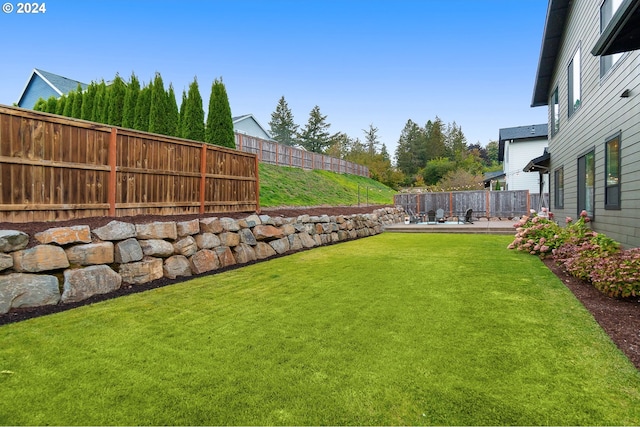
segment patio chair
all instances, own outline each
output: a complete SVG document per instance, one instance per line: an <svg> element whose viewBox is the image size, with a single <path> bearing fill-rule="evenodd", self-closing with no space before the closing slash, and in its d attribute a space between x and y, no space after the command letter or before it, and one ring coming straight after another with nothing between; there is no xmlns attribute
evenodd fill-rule
<svg viewBox="0 0 640 427"><path fill-rule="evenodd" d="M444 211L445 210L441 209L441 208L436 211L436 222L440 223L444 223L445 222Z"/></svg>
<svg viewBox="0 0 640 427"><path fill-rule="evenodd" d="M411 208L407 209L407 213L409 214L409 222L415 224L419 222L420 222L420 218Z"/></svg>
<svg viewBox="0 0 640 427"><path fill-rule="evenodd" d="M432 209L427 212L427 223L436 223L436 212Z"/></svg>
<svg viewBox="0 0 640 427"><path fill-rule="evenodd" d="M466 210L465 214L464 223L468 223L473 224L472 217L473 210L469 208L469 209Z"/></svg>

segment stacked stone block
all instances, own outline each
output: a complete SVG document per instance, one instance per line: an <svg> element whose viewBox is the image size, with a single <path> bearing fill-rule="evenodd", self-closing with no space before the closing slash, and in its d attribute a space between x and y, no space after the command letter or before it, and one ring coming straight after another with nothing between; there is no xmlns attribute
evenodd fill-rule
<svg viewBox="0 0 640 427"><path fill-rule="evenodd" d="M26 233L10 230L0 230L0 314L7 313L11 308L32 307L81 301L94 295L107 293L119 289L123 284L132 285L148 283L165 277L171 279L206 273L237 264L243 264L298 250L379 234L384 226L405 221L402 208L383 208L367 214L332 216L316 216L302 215L295 218L273 217L265 215L251 215L240 220L213 217L180 222L157 222L146 224L133 224L115 220L102 227L90 230L89 226L57 227L38 233L34 237L39 244L27 249L30 238Z"/></svg>

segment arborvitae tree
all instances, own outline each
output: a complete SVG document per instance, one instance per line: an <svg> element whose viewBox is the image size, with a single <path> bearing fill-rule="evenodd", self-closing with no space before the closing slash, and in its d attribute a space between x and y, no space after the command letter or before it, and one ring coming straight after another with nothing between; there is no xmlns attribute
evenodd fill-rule
<svg viewBox="0 0 640 427"><path fill-rule="evenodd" d="M46 112L47 108L47 101L43 98L39 98L36 102L33 108L34 111L37 111Z"/></svg>
<svg viewBox="0 0 640 427"><path fill-rule="evenodd" d="M187 104L187 95L185 90L183 88L181 101L179 111L179 121L178 125L179 137L183 138L183 133L182 128L184 120L186 104Z"/></svg>
<svg viewBox="0 0 640 427"><path fill-rule="evenodd" d="M167 127L166 118L168 109L167 106L167 97L163 82L161 75L157 72L155 76L151 93L149 120L149 132L161 134L167 134Z"/></svg>
<svg viewBox="0 0 640 427"><path fill-rule="evenodd" d="M183 92L183 116L181 120L181 137L197 141L205 141L205 134L204 113L203 104L196 77L194 80L189 86L188 94L185 100Z"/></svg>
<svg viewBox="0 0 640 427"><path fill-rule="evenodd" d="M54 114L63 115L65 106L66 104L67 97L64 95L57 100L57 106Z"/></svg>
<svg viewBox="0 0 640 427"><path fill-rule="evenodd" d="M81 111L81 118L84 120L92 120L93 109L97 91L98 87L95 82L91 82L87 88L86 92L84 93Z"/></svg>
<svg viewBox="0 0 640 427"><path fill-rule="evenodd" d="M105 123L116 126L122 126L125 98L127 90L127 86L121 77L117 73L109 88L109 100L108 111Z"/></svg>
<svg viewBox="0 0 640 427"><path fill-rule="evenodd" d="M102 107L100 114L100 119L98 120L100 123L109 124L109 112L111 93L111 86L105 84L104 97Z"/></svg>
<svg viewBox="0 0 640 427"><path fill-rule="evenodd" d="M58 101L56 97L52 96L47 99L47 106L46 110L47 112L55 114L56 112Z"/></svg>
<svg viewBox="0 0 640 427"><path fill-rule="evenodd" d="M233 127L233 120L226 90L222 80L215 79L212 86L206 125L205 132L205 142L231 148L235 148L235 135Z"/></svg>
<svg viewBox="0 0 640 427"><path fill-rule="evenodd" d="M104 108L106 101L106 94L107 88L103 79L99 84L96 85L96 89L91 116L91 121L96 122L102 123L102 116Z"/></svg>
<svg viewBox="0 0 640 427"><path fill-rule="evenodd" d="M149 127L149 118L151 98L152 82L141 90L136 103L135 114L134 129L144 131L148 131Z"/></svg>
<svg viewBox="0 0 640 427"><path fill-rule="evenodd" d="M276 141L282 144L291 146L297 144L296 137L299 126L294 123L293 115L283 95L278 102L275 110L271 115L271 121L269 121L271 137Z"/></svg>
<svg viewBox="0 0 640 427"><path fill-rule="evenodd" d="M135 120L135 110L137 101L140 91L140 82L133 72L131 78L127 86L127 90L125 95L124 102L122 122L122 127L129 128L134 128Z"/></svg>
<svg viewBox="0 0 640 427"><path fill-rule="evenodd" d="M327 116L322 115L318 106L317 105L310 111L309 119L305 127L298 136L300 143L306 150L318 153L322 153L329 146L331 141L329 132L328 131L330 124L326 123Z"/></svg>
<svg viewBox="0 0 640 427"><path fill-rule="evenodd" d="M167 128L166 130L168 135L177 137L180 133L179 128L179 112L176 99L174 90L172 84L170 84L167 94L167 109L166 124Z"/></svg>
<svg viewBox="0 0 640 427"><path fill-rule="evenodd" d="M78 84L77 88L74 95L74 100L72 108L72 117L77 118L81 118L81 114L84 95L83 90L80 84Z"/></svg>
<svg viewBox="0 0 640 427"><path fill-rule="evenodd" d="M72 117L73 107L74 102L75 98L75 92L71 91L67 96L67 100L65 103L64 109L63 111L63 115L67 117Z"/></svg>

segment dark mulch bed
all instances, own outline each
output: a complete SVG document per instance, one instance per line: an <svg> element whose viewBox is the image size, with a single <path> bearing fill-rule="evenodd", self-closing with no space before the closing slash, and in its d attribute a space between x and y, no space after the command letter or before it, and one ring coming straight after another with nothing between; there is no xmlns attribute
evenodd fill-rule
<svg viewBox="0 0 640 427"><path fill-rule="evenodd" d="M640 369L640 297L621 300L607 297L592 286L568 274L550 259L544 259L545 264L568 288L593 316L613 341L638 369ZM10 323L57 312L125 295L144 291L191 279L192 277L172 280L162 279L143 285L125 286L114 292L104 295L98 295L81 302L70 304L13 310L6 314L0 316L0 325ZM272 216L293 217L304 214L315 215L343 215L369 213L383 206L347 207L324 207L265 209L260 213ZM0 223L0 229L12 229L22 231L32 236L36 233L52 227L79 225L88 225L93 229L105 225L114 218L99 217L57 222L45 222L20 224L12 223ZM145 223L157 221L184 221L208 216L229 217L237 219L247 217L250 212L220 214L161 216L149 215L134 217L122 217L117 220L128 222ZM234 266L215 271L217 273L240 267Z"/></svg>

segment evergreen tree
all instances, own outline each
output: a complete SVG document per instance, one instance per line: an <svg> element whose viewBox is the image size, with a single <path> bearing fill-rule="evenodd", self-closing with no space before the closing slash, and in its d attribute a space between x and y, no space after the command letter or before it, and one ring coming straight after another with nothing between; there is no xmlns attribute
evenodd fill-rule
<svg viewBox="0 0 640 427"><path fill-rule="evenodd" d="M166 102L167 104L166 129L167 135L174 136L178 137L180 135L179 124L179 112L176 99L174 90L172 84L170 84L167 94L167 98Z"/></svg>
<svg viewBox="0 0 640 427"><path fill-rule="evenodd" d="M36 102L33 108L34 111L46 112L47 108L47 101L43 98L39 98Z"/></svg>
<svg viewBox="0 0 640 427"><path fill-rule="evenodd" d="M299 134L298 136L300 143L306 150L317 153L322 153L330 144L330 135L328 131L330 124L326 123L327 116L322 115L318 106L316 105L311 111L306 125Z"/></svg>
<svg viewBox="0 0 640 427"><path fill-rule="evenodd" d="M447 156L446 141L444 130L444 125L441 119L437 115L434 121L429 120L426 125L424 130L426 139L425 143L424 152L420 153L420 161L425 165L427 161Z"/></svg>
<svg viewBox="0 0 640 427"><path fill-rule="evenodd" d="M80 84L78 84L77 88L74 95L74 100L72 108L72 117L77 118L81 118L81 114L84 95L83 90Z"/></svg>
<svg viewBox="0 0 640 427"><path fill-rule="evenodd" d="M445 135L445 144L447 151L447 155L450 159L458 161L464 156L468 149L466 138L463 133L461 127L458 126L455 121L452 124L448 125Z"/></svg>
<svg viewBox="0 0 640 427"><path fill-rule="evenodd" d="M140 91L140 82L133 72L130 79L128 84L124 100L122 123L122 127L129 128L134 128L135 118L135 110L137 101Z"/></svg>
<svg viewBox="0 0 640 427"><path fill-rule="evenodd" d="M67 97L64 95L62 95L57 101L57 106L54 114L63 115L65 106L66 104Z"/></svg>
<svg viewBox="0 0 640 427"><path fill-rule="evenodd" d="M52 96L47 99L47 107L46 111L55 115L57 106L58 101L56 97L54 96Z"/></svg>
<svg viewBox="0 0 640 427"><path fill-rule="evenodd" d="M222 80L215 79L212 86L206 125L205 130L205 142L231 148L235 148L235 135L233 127L233 120L226 90Z"/></svg>
<svg viewBox="0 0 640 427"><path fill-rule="evenodd" d="M91 82L87 88L86 92L84 93L81 111L81 119L90 121L94 118L92 116L95 99L98 88L97 84L95 82Z"/></svg>
<svg viewBox="0 0 640 427"><path fill-rule="evenodd" d="M110 98L111 100L111 86L105 83L105 88L103 96L103 102L101 106L101 110L99 113L99 122L104 124L108 124L109 122Z"/></svg>
<svg viewBox="0 0 640 427"><path fill-rule="evenodd" d="M362 131L365 133L365 142L369 156L374 156L377 152L377 147L380 143L378 136L377 137L378 128L374 127L371 123L368 129Z"/></svg>
<svg viewBox="0 0 640 427"><path fill-rule="evenodd" d="M409 177L414 177L425 164L422 158L421 152L424 148L424 131L414 122L409 119L401 133L395 153L396 163L399 170Z"/></svg>
<svg viewBox="0 0 640 427"><path fill-rule="evenodd" d="M183 95L183 105L182 110L183 116L181 119L181 137L187 139L198 141L205 141L205 129L203 104L196 77L189 86L188 95Z"/></svg>
<svg viewBox="0 0 640 427"><path fill-rule="evenodd" d="M389 154L387 150L386 144L383 143L381 148L380 155L381 155L383 160L385 161L389 161L390 163L390 158Z"/></svg>
<svg viewBox="0 0 640 427"><path fill-rule="evenodd" d="M73 107L74 102L75 98L75 92L72 91L68 93L63 112L63 115L67 117L72 117Z"/></svg>
<svg viewBox="0 0 640 427"><path fill-rule="evenodd" d="M167 134L168 127L166 122L166 118L168 110L167 103L167 97L162 78L160 73L156 72L151 91L149 118L149 132L161 134Z"/></svg>
<svg viewBox="0 0 640 427"><path fill-rule="evenodd" d="M179 133L179 137L183 138L183 125L185 118L185 110L187 102L187 95L185 90L183 88L181 102L179 112L179 128L178 126Z"/></svg>
<svg viewBox="0 0 640 427"><path fill-rule="evenodd" d="M282 144L292 146L296 144L296 136L299 127L294 122L293 115L283 95L278 102L275 110L271 115L271 121L269 121L271 137L276 141Z"/></svg>
<svg viewBox="0 0 640 427"><path fill-rule="evenodd" d="M122 126L124 107L125 98L127 90L127 86L118 73L109 87L109 100L108 111L105 123L116 126Z"/></svg>
<svg viewBox="0 0 640 427"><path fill-rule="evenodd" d="M152 83L150 83L141 90L136 103L135 114L134 129L142 131L148 131L149 127L149 119L151 100Z"/></svg>
<svg viewBox="0 0 640 427"><path fill-rule="evenodd" d="M96 122L102 123L102 116L106 99L106 94L107 88L103 79L99 84L96 85L96 91L93 104L91 115L91 121Z"/></svg>

